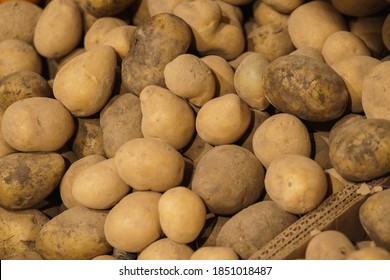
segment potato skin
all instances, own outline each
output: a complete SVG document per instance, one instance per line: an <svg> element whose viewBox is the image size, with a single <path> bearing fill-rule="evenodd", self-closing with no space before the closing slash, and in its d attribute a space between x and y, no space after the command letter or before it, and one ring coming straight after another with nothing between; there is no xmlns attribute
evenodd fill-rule
<svg viewBox="0 0 390 280"><path fill-rule="evenodd" d="M191 255L193 254L193 250L186 244L176 242L168 238L163 238L154 242L144 249L138 256L137 260L186 260L190 259Z"/></svg>
<svg viewBox="0 0 390 280"><path fill-rule="evenodd" d="M63 158L57 153L14 153L0 159L0 206L11 210L26 209L39 203L49 195L59 183L65 171L65 163Z"/></svg>
<svg viewBox="0 0 390 280"><path fill-rule="evenodd" d="M326 64L305 56L289 55L277 59L270 63L263 74L263 86L264 94L271 104L283 112L292 114L302 119L317 122L325 122L337 118L343 114L348 102L348 92L343 80L331 67Z"/></svg>
<svg viewBox="0 0 390 280"><path fill-rule="evenodd" d="M341 130L332 140L329 153L332 165L345 180L358 182L371 180L384 175L390 171L390 121L382 119L364 119L352 123Z"/></svg>
<svg viewBox="0 0 390 280"><path fill-rule="evenodd" d="M99 18L114 15L119 13L132 5L135 0L117 0L113 1L113 0L108 1L96 0L79 0L81 7L87 11L94 16Z"/></svg>
<svg viewBox="0 0 390 280"><path fill-rule="evenodd" d="M164 77L164 69L167 64L180 54L186 53L190 45L191 39L191 31L188 25L180 18L172 14L165 13L161 13L145 20L135 29L133 34L129 52L122 61L122 79L125 86L129 92L139 95L143 88L149 85L157 85L163 87L165 86Z"/></svg>

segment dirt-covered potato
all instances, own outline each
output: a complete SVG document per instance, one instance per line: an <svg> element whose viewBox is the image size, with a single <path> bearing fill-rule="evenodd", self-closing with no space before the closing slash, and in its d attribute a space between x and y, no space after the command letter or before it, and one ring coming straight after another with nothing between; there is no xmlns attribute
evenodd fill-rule
<svg viewBox="0 0 390 280"><path fill-rule="evenodd" d="M146 87L141 91L140 95L142 118L141 126L143 137L149 137L156 138L168 144L177 150L184 148L191 140L195 132L195 116L193 111L189 104L186 101L165 88L152 85Z"/></svg>
<svg viewBox="0 0 390 280"><path fill-rule="evenodd" d="M390 105L390 97L388 93L388 89L390 86L390 82L387 78L390 71L390 61L385 61L387 62L382 62L372 67L364 77L362 87L362 102L363 110L367 118L369 119L373 118L390 120L390 115L389 111Z"/></svg>
<svg viewBox="0 0 390 280"><path fill-rule="evenodd" d="M0 18L0 41L7 39L20 39L25 41L31 44L33 43L33 36L35 27L39 17L41 15L42 9L41 7L35 4L25 1L13 0L5 2L0 5L0 14L2 15Z"/></svg>
<svg viewBox="0 0 390 280"><path fill-rule="evenodd" d="M1 126L4 139L9 145L17 150L30 152L37 151L55 151L63 147L73 134L75 127L73 119L68 110L56 99L44 97L32 97L17 101L10 105L4 112Z"/></svg>
<svg viewBox="0 0 390 280"><path fill-rule="evenodd" d="M218 234L216 246L228 247L233 249L240 257L242 259L247 259L259 249L278 234L297 220L296 216L285 211L280 208L272 201L260 201L242 210L230 218L223 226Z"/></svg>
<svg viewBox="0 0 390 280"><path fill-rule="evenodd" d="M326 230L315 235L309 242L306 249L305 254L305 260L344 260L351 253L355 250L354 246L347 236L340 231L332 230Z"/></svg>
<svg viewBox="0 0 390 280"><path fill-rule="evenodd" d="M330 0L331 4L341 13L350 16L358 17L369 16L373 15L379 12L388 6L389 6L389 2L385 0Z"/></svg>
<svg viewBox="0 0 390 280"><path fill-rule="evenodd" d="M390 171L390 159L389 155L390 145L390 120L380 119L364 119L359 121L355 121L344 128L337 133L331 143L329 154L332 165L342 177L349 181L368 181L386 174Z"/></svg>
<svg viewBox="0 0 390 280"><path fill-rule="evenodd" d="M65 163L63 158L57 153L13 153L0 159L0 206L12 210L25 209L36 205L45 199L55 188L59 183L65 171Z"/></svg>
<svg viewBox="0 0 390 280"><path fill-rule="evenodd" d="M163 192L169 189L180 185L184 176L185 163L182 155L170 145L155 138L137 138L124 143L119 149L115 155L115 163L117 167L119 175L128 185L137 190L149 190Z"/></svg>
<svg viewBox="0 0 390 280"><path fill-rule="evenodd" d="M62 67L54 78L53 89L54 96L75 116L80 117L90 116L100 111L108 101L113 89L115 79L116 59L116 53L112 47L107 46L96 47L77 56L71 60Z"/></svg>
<svg viewBox="0 0 390 280"><path fill-rule="evenodd" d="M382 247L389 251L390 251L390 217L388 214L390 210L390 189L387 189L380 192L374 194L367 199L360 208L359 213L359 219L363 227L372 240L378 245L376 246Z"/></svg>
<svg viewBox="0 0 390 280"><path fill-rule="evenodd" d="M274 202L281 208L291 213L298 214L304 214L316 208L323 200L327 193L328 185L326 176L324 171L318 163L306 156L295 154L284 154L273 160L269 166L266 173L264 182L267 193Z"/></svg>
<svg viewBox="0 0 390 280"><path fill-rule="evenodd" d="M8 39L0 41L0 52L2 55L0 62L0 79L14 72L23 71L30 71L41 75L42 69L42 64L40 56L32 45L20 39Z"/></svg>
<svg viewBox="0 0 390 280"><path fill-rule="evenodd" d="M330 35L338 31L347 30L347 26L344 18L329 2L323 1L311 1L303 4L296 8L290 15L288 22L288 29L292 42L297 49L304 47L312 47L321 51L324 42Z"/></svg>
<svg viewBox="0 0 390 280"><path fill-rule="evenodd" d="M263 74L263 88L264 94L271 104L282 112L292 114L301 119L317 122L323 122L335 119L339 117L343 114L348 102L348 91L343 80L330 66L315 59L309 57L298 55L288 55L272 61L265 70Z"/></svg>
<svg viewBox="0 0 390 280"><path fill-rule="evenodd" d="M78 4L72 0L51 0L44 8L39 18L34 31L34 45L40 55L49 58L57 58L65 55L77 47L82 37L83 29L82 18Z"/></svg>
<svg viewBox="0 0 390 280"><path fill-rule="evenodd" d="M135 1L136 0L115 0L117 1L110 0L106 1L94 0L79 0L80 6L89 13L94 16L99 18L102 17L112 16L117 14L125 10L131 6Z"/></svg>
<svg viewBox="0 0 390 280"><path fill-rule="evenodd" d="M213 247L209 246L210 247L203 247L199 248L192 254L190 259L193 260L238 260L239 258L237 254L232 248L228 247L216 247L218 246Z"/></svg>
<svg viewBox="0 0 390 280"><path fill-rule="evenodd" d="M190 45L191 39L191 30L184 20L173 14L166 13L162 13L149 18L142 22L134 31L130 45L130 52L123 58L122 65L122 82L128 91L137 95L148 85L155 85L165 87L164 74L164 69L166 65L179 55L186 53Z"/></svg>
<svg viewBox="0 0 390 280"><path fill-rule="evenodd" d="M88 260L100 255L108 253L113 249L107 241L104 234L104 226L107 216L107 211L102 211L90 209L82 206L77 206L66 210L53 218L42 227L36 240L36 251L46 259L59 260Z"/></svg>
<svg viewBox="0 0 390 280"><path fill-rule="evenodd" d="M0 107L4 110L10 105L15 102L19 100L31 97L50 97L52 94L51 89L48 83L45 78L38 74L34 72L28 71L22 71L18 72L15 72L3 77L0 81Z"/></svg>
<svg viewBox="0 0 390 280"><path fill-rule="evenodd" d="M270 165L273 160L282 155L287 154L298 154L309 157L312 150L310 136L308 130L302 121L293 115L284 113L280 113L269 117L263 122L260 125L255 132L252 141L253 150L255 155L266 168Z"/></svg>
<svg viewBox="0 0 390 280"><path fill-rule="evenodd" d="M35 243L39 233L44 224L48 222L49 218L45 214L38 210L34 209L14 211L7 210L0 207L0 240L3 240L0 244L0 259L5 260L16 254L18 254L28 250L35 250Z"/></svg>
<svg viewBox="0 0 390 280"><path fill-rule="evenodd" d="M129 252L140 252L159 238L162 232L159 219L158 208L158 203L161 197L160 193L149 191L142 191L138 192L134 192L126 196L117 204L111 209L107 217L104 227L105 236L108 242L115 248Z"/></svg>
<svg viewBox="0 0 390 280"><path fill-rule="evenodd" d="M137 260L189 260L194 251L187 245L182 243L176 242L168 238L162 238L152 243L147 247L139 253Z"/></svg>
<svg viewBox="0 0 390 280"><path fill-rule="evenodd" d="M187 100L192 104L198 107L200 107L215 96L216 88L216 81L210 69L205 62L195 55L189 54L183 54L178 56L166 65L164 69L164 77L167 88L177 95Z"/></svg>
<svg viewBox="0 0 390 280"><path fill-rule="evenodd" d="M72 149L79 158L95 154L105 156L102 130L100 126L100 120L97 118L90 119L86 118L77 118L77 127L72 139L71 143Z"/></svg>
<svg viewBox="0 0 390 280"><path fill-rule="evenodd" d="M227 215L234 214L255 202L260 196L264 189L263 180L264 182L264 170L261 164L253 154L244 148L236 145L221 145L212 149L202 156L196 167L192 182L192 190L201 197L210 211L216 214Z"/></svg>
<svg viewBox="0 0 390 280"><path fill-rule="evenodd" d="M74 199L72 192L73 184L75 179L81 171L92 165L101 161L105 160L105 157L98 155L90 155L79 159L72 163L66 171L64 175L61 180L59 188L60 188L60 194L62 202L66 208L70 208L75 206L82 205Z"/></svg>

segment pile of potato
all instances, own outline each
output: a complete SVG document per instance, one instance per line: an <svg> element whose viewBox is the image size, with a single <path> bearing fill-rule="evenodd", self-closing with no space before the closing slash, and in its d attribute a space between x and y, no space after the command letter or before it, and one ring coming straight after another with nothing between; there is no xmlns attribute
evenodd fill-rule
<svg viewBox="0 0 390 280"><path fill-rule="evenodd" d="M0 259L246 259L305 214L315 209L327 197L349 183L366 183L390 174L390 2L386 0L163 0L124 0L114 1L74 0L2 1L0 9ZM360 208L359 219L368 236L363 240L351 240L340 231L324 231L314 235L306 249L305 259L390 259L390 188L381 185L383 190L371 195Z"/></svg>

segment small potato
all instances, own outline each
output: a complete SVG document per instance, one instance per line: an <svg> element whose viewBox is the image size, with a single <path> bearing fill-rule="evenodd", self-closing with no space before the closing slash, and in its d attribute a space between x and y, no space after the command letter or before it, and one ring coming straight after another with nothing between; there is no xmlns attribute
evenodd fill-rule
<svg viewBox="0 0 390 280"><path fill-rule="evenodd" d="M103 136L103 145L105 153L109 158L113 157L119 148L126 142L130 140L143 137L141 125L142 119L141 103L139 97L130 93L126 93L112 98L100 113L100 124Z"/></svg>
<svg viewBox="0 0 390 280"><path fill-rule="evenodd" d="M74 134L71 142L72 148L76 155L80 158L90 155L96 154L100 155L105 156L102 130L100 126L100 120L97 118L91 119L81 118L77 118L77 129Z"/></svg>
<svg viewBox="0 0 390 280"><path fill-rule="evenodd" d="M41 212L35 209L14 211L10 211L0 207L0 238L3 242L0 243L0 259L4 260L9 259L17 254L20 254L28 250L35 250L35 243L40 231L44 224L48 222L49 218Z"/></svg>
<svg viewBox="0 0 390 280"><path fill-rule="evenodd" d="M0 62L0 79L12 73L20 71L30 71L41 75L42 68L42 64L41 59L36 51L32 45L22 40L18 39L7 39L0 42L0 52L2 55Z"/></svg>
<svg viewBox="0 0 390 280"><path fill-rule="evenodd" d="M74 199L72 192L73 184L75 179L81 171L94 164L105 160L105 157L98 155L90 155L79 159L72 163L65 173L61 180L60 187L59 185L61 199L66 208L70 208L75 206L82 205Z"/></svg>
<svg viewBox="0 0 390 280"><path fill-rule="evenodd" d="M239 258L235 251L231 248L227 247L202 247L198 249L191 255L190 261L191 260L239 260Z"/></svg>
<svg viewBox="0 0 390 280"><path fill-rule="evenodd" d="M389 251L390 249L390 216L388 215L390 207L390 189L387 189L380 192L374 194L367 199L359 209L359 219L363 227L372 240L379 246Z"/></svg>
<svg viewBox="0 0 390 280"><path fill-rule="evenodd" d="M48 152L55 151L63 147L73 134L75 127L73 119L69 112L58 100L45 97L33 97L20 100L10 105L5 111L3 115L2 128L3 137L10 146L20 151L32 152L37 151Z"/></svg>
<svg viewBox="0 0 390 280"><path fill-rule="evenodd" d="M372 180L386 174L390 171L390 159L389 155L390 143L390 120L380 119L362 119L364 120L355 121L341 130L335 136L330 145L330 158L332 165L343 178L349 181L359 182Z"/></svg>
<svg viewBox="0 0 390 280"><path fill-rule="evenodd" d="M158 205L159 217L162 229L165 235L172 240L181 243L189 243L195 240L198 236L205 224L206 218L206 207L201 198L194 192L188 188L179 186L170 189L163 194Z"/></svg>
<svg viewBox="0 0 390 280"><path fill-rule="evenodd" d="M129 193L130 188L119 176L113 158L109 159L103 160L89 166L80 171L74 179L72 186L72 195L75 200L82 205L94 209L100 209L102 210L111 208L120 201L123 197Z"/></svg>
<svg viewBox="0 0 390 280"><path fill-rule="evenodd" d="M113 89L115 77L116 61L116 54L114 50L111 46L103 46L94 48L77 56L63 66L59 71L55 77L53 85L53 91L55 98L59 100L75 117L83 117L90 116L100 111L108 101Z"/></svg>
<svg viewBox="0 0 390 280"><path fill-rule="evenodd" d="M13 153L0 159L0 206L12 210L26 209L36 205L44 200L55 188L59 184L62 177L65 172L65 163L63 158L57 153Z"/></svg>
<svg viewBox="0 0 390 280"><path fill-rule="evenodd" d="M322 47L321 53L325 61L329 66L339 61L344 58L351 56L369 56L371 55L370 51L366 45L358 36L351 32L347 31L339 31L330 35L325 41Z"/></svg>
<svg viewBox="0 0 390 280"><path fill-rule="evenodd" d="M36 241L36 248L39 254L46 259L53 260L89 260L103 254L107 254L113 249L107 241L104 234L104 226L107 216L107 211L92 210L82 206L77 206L66 210L53 218L43 226Z"/></svg>
<svg viewBox="0 0 390 280"><path fill-rule="evenodd" d="M126 196L117 204L111 209L107 217L104 227L105 236L110 244L115 248L129 252L140 252L159 238L162 232L159 219L158 208L158 203L161 197L160 193L148 191L144 191L140 192L135 192Z"/></svg>
<svg viewBox="0 0 390 280"><path fill-rule="evenodd" d="M387 78L390 71L390 61L385 61L387 62L382 62L374 66L368 71L364 77L362 87L362 102L363 110L365 114L368 119L385 119L390 120L390 114L389 110L390 102L390 97L388 93L388 89L390 86L390 82Z"/></svg>
<svg viewBox="0 0 390 280"><path fill-rule="evenodd" d="M352 243L345 234L339 231L333 230L328 230L320 233L314 236L309 242L306 249L305 254L305 260L345 260L348 255L354 251L354 247Z"/></svg>
<svg viewBox="0 0 390 280"><path fill-rule="evenodd" d="M346 258L348 260L390 260L390 253L384 249L379 247L368 247L362 249L356 250L348 254Z"/></svg>
<svg viewBox="0 0 390 280"><path fill-rule="evenodd" d="M247 259L254 253L269 241L297 220L296 216L281 209L272 201L260 201L242 210L229 219L223 226L218 234L216 246L219 247L228 247L233 249L241 259Z"/></svg>
<svg viewBox="0 0 390 280"><path fill-rule="evenodd" d="M138 256L137 260L189 260L194 251L188 246L188 245L176 242L168 238L163 238L154 242L144 249Z"/></svg>
<svg viewBox="0 0 390 280"><path fill-rule="evenodd" d="M117 167L119 175L128 185L137 190L150 190L159 192L163 192L173 187L180 185L184 177L184 170L185 164L183 156L171 146L159 140L152 138L139 138L128 141L121 146L115 155L115 163Z"/></svg>
<svg viewBox="0 0 390 280"><path fill-rule="evenodd" d="M316 208L323 200L327 193L328 185L326 176L324 171L318 163L306 156L295 154L286 154L280 156L272 161L267 170L264 182L267 193L270 197L278 206L287 211L294 214L304 214Z"/></svg>
<svg viewBox="0 0 390 280"><path fill-rule="evenodd" d="M195 130L195 116L193 111L187 102L170 91L164 88L152 85L144 88L140 94L142 117L141 127L143 136L156 138L170 145L177 150L184 148L190 141L193 137Z"/></svg>
<svg viewBox="0 0 390 280"><path fill-rule="evenodd" d="M229 215L234 214L255 202L263 191L264 170L261 164L253 154L244 148L236 145L223 145L213 148L203 155L196 167L192 181L192 190L200 196L210 211L216 214L225 215Z"/></svg>
<svg viewBox="0 0 390 280"><path fill-rule="evenodd" d="M51 0L44 8L39 18L34 31L34 45L40 55L49 58L57 58L65 55L77 47L82 37L82 17L78 6L74 0Z"/></svg>
<svg viewBox="0 0 390 280"><path fill-rule="evenodd" d="M86 0L79 0L80 6L89 13L94 16L98 18L116 15L117 14L125 10L131 6L135 1L136 0L126 0L108 1Z"/></svg>
<svg viewBox="0 0 390 280"><path fill-rule="evenodd" d="M331 0L331 4L340 12L345 15L357 17L374 15L379 12L385 8L389 6L388 1L384 0Z"/></svg>
<svg viewBox="0 0 390 280"><path fill-rule="evenodd" d="M234 74L234 85L238 96L242 98L251 108L259 110L265 110L269 106L269 102L264 95L261 81L263 72L269 63L269 61L266 56L260 53L255 53L246 57L240 64L236 70Z"/></svg>
<svg viewBox="0 0 390 280"><path fill-rule="evenodd" d="M231 144L240 139L248 128L251 120L251 115L249 107L238 95L232 93L212 99L202 106L197 115L195 124L197 132L203 140L212 145L218 145Z"/></svg>
<svg viewBox="0 0 390 280"><path fill-rule="evenodd" d="M286 154L298 154L309 157L312 150L310 136L308 130L301 120L290 114L280 113L272 116L265 120L257 129L254 134L252 142L254 153L266 169L271 163L271 162L280 156Z"/></svg>
<svg viewBox="0 0 390 280"><path fill-rule="evenodd" d="M20 71L18 72L14 72L0 79L0 107L4 110L10 105L15 102L19 100L31 97L52 97L52 91L48 83L45 78L38 74L34 72L28 71Z"/></svg>

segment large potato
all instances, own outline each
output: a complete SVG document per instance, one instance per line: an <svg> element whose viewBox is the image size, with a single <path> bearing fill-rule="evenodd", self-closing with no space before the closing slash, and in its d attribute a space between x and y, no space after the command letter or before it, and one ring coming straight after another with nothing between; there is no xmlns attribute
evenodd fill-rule
<svg viewBox="0 0 390 280"><path fill-rule="evenodd" d="M236 145L222 145L212 149L202 156L196 167L192 182L192 190L201 197L210 211L216 214L227 215L234 214L253 203L257 200L264 189L263 181L264 179L264 170L261 164L253 154L244 148Z"/></svg>
<svg viewBox="0 0 390 280"><path fill-rule="evenodd" d="M302 119L318 122L323 122L335 119L343 114L348 102L348 92L344 82L340 76L328 65L317 60L309 57L298 55L288 55L275 60L269 64L263 74L263 88L264 94L271 104L282 112L292 114Z"/></svg>
<svg viewBox="0 0 390 280"><path fill-rule="evenodd" d="M55 188L59 183L65 171L65 163L63 158L57 153L14 153L0 159L0 206L9 209L14 210L25 209L36 205L45 199Z"/></svg>
<svg viewBox="0 0 390 280"><path fill-rule="evenodd" d="M0 259L4 260L9 258L13 255L29 250L35 250L35 242L43 225L49 221L49 218L41 212L35 209L12 211L7 210L0 207L0 240L3 240L0 244Z"/></svg>
<svg viewBox="0 0 390 280"><path fill-rule="evenodd" d="M331 143L330 148L330 159L334 168L343 178L349 181L368 181L386 174L390 171L390 120L380 119L363 119L365 120L356 121L347 126L337 133Z"/></svg>
<svg viewBox="0 0 390 280"><path fill-rule="evenodd" d="M55 151L63 147L73 134L75 127L73 119L69 112L58 100L45 97L32 97L25 99L19 100L8 107L4 113L2 123L2 129L3 137L10 146L20 151Z"/></svg>
<svg viewBox="0 0 390 280"><path fill-rule="evenodd" d="M191 31L188 25L180 18L172 14L162 13L147 19L140 24L136 29L133 34L129 52L124 58L122 62L122 80L124 85L128 91L137 95L148 85L157 85L163 87L165 86L164 77L164 69L167 64L179 55L187 52L191 41Z"/></svg>
<svg viewBox="0 0 390 280"><path fill-rule="evenodd" d="M109 253L112 249L105 238L104 231L104 226L107 216L107 211L92 210L82 206L77 206L66 210L53 218L43 226L36 241L36 249L45 259L60 260L88 260L100 255Z"/></svg>

